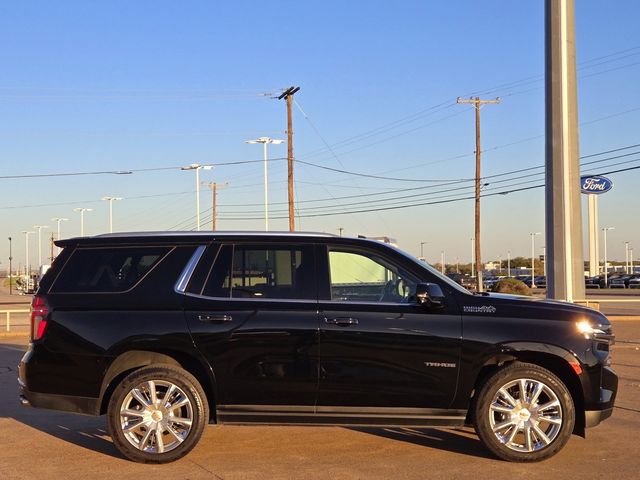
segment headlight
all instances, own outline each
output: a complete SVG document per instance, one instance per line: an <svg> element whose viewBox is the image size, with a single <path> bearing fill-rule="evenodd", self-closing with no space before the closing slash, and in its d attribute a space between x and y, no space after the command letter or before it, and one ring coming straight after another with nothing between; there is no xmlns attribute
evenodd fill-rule
<svg viewBox="0 0 640 480"><path fill-rule="evenodd" d="M594 335L603 334L604 336L605 332L601 328L601 324L593 325L588 320L584 320L576 323L576 325L578 332L584 335L586 339L592 338Z"/></svg>

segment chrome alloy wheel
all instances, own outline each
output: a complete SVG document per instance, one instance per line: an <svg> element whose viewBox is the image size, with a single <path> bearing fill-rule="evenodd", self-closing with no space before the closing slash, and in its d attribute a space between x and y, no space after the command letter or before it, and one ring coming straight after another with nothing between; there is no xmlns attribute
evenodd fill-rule
<svg viewBox="0 0 640 480"><path fill-rule="evenodd" d="M511 381L500 388L493 397L489 410L489 420L491 429L499 441L509 449L519 452L531 452L540 450L551 444L559 434L563 423L563 414L560 402L557 396L550 387L538 380L521 378Z"/></svg>
<svg viewBox="0 0 640 480"><path fill-rule="evenodd" d="M161 454L172 450L179 446L187 437L191 431L193 420L193 407L189 398L182 389L170 382L157 380L144 382L131 389L123 401L120 408L120 425L123 433L128 442L139 450L149 453Z"/></svg>

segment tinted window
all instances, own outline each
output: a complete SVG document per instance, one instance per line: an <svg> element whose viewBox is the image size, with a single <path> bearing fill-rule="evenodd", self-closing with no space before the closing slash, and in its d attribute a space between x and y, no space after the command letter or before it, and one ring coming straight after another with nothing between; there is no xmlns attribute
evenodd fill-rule
<svg viewBox="0 0 640 480"><path fill-rule="evenodd" d="M309 246L292 247L256 246L236 246L232 250L230 246L223 247L211 271L203 292L205 296L243 298L306 299L316 299L316 289L314 275L313 247Z"/></svg>
<svg viewBox="0 0 640 480"><path fill-rule="evenodd" d="M331 289L331 299L336 301L408 303L415 292L417 280L402 269L382 259L372 255L347 251L329 251L329 258Z"/></svg>
<svg viewBox="0 0 640 480"><path fill-rule="evenodd" d="M53 285L52 292L63 293L95 293L124 292L134 287L138 281L171 249L167 247L124 247L122 248L97 248L77 249L72 255Z"/></svg>

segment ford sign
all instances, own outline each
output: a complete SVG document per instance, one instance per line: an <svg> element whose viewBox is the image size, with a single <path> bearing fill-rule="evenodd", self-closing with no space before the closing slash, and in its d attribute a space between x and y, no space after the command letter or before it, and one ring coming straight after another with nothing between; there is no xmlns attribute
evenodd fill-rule
<svg viewBox="0 0 640 480"><path fill-rule="evenodd" d="M581 180L581 192L584 194L601 194L606 192L610 190L613 186L613 182L609 179L602 176L582 176L580 180Z"/></svg>

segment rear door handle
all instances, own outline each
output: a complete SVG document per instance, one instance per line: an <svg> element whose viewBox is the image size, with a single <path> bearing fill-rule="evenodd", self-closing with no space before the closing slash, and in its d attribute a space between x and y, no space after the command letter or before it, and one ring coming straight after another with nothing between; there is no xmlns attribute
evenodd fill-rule
<svg viewBox="0 0 640 480"><path fill-rule="evenodd" d="M222 314L224 315L214 315L200 314L197 319L203 322L229 322L233 320L232 316L230 315Z"/></svg>
<svg viewBox="0 0 640 480"><path fill-rule="evenodd" d="M332 324L340 326L344 326L357 325L359 322L357 318L347 317L337 317L331 319L325 318L325 323L330 324Z"/></svg>

